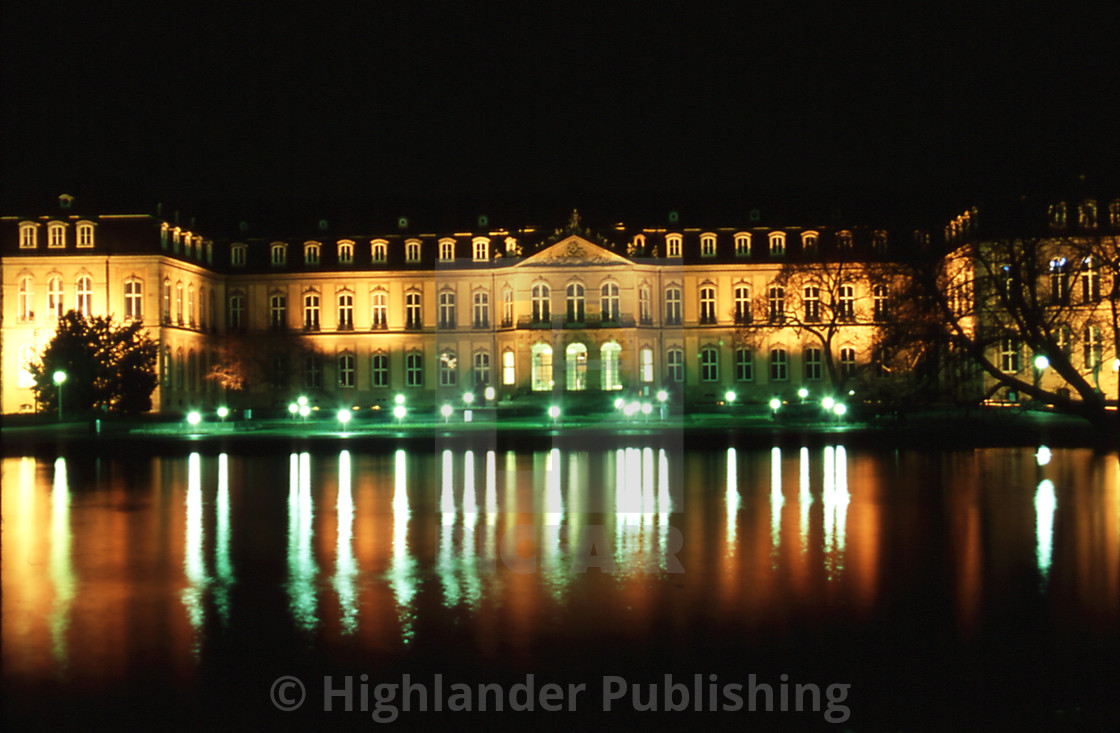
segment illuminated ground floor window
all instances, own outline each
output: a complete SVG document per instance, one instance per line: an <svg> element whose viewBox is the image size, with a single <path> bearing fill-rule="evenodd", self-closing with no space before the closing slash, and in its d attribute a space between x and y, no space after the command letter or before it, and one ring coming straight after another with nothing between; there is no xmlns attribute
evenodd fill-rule
<svg viewBox="0 0 1120 733"><path fill-rule="evenodd" d="M535 391L544 391L552 389L552 348L544 344L537 344L531 350L531 388Z"/></svg>
<svg viewBox="0 0 1120 733"><path fill-rule="evenodd" d="M601 352L602 376L602 390L617 390L622 389L620 373L620 358L621 346L613 342L602 345Z"/></svg>

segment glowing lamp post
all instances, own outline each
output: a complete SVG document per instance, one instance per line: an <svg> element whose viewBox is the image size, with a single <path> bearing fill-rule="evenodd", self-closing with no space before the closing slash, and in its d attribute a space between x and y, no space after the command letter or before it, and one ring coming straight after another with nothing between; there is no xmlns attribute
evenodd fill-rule
<svg viewBox="0 0 1120 733"><path fill-rule="evenodd" d="M63 412L62 403L63 385L68 377L67 373L62 370L58 370L53 373L53 382L57 385L58 391L58 404L59 422L62 421Z"/></svg>
<svg viewBox="0 0 1120 733"><path fill-rule="evenodd" d="M444 404L440 410L441 415L445 418L445 424L449 424L449 419L453 412L453 407L449 404Z"/></svg>
<svg viewBox="0 0 1120 733"><path fill-rule="evenodd" d="M809 390L804 387L798 389L798 395L799 399L803 402L808 398L809 394Z"/></svg>
<svg viewBox="0 0 1120 733"><path fill-rule="evenodd" d="M395 404L402 407L405 403L405 396L402 394L397 394L394 399Z"/></svg>
<svg viewBox="0 0 1120 733"><path fill-rule="evenodd" d="M830 411L834 409L835 401L832 397L826 397L822 399L821 404L822 408L826 411Z"/></svg>
<svg viewBox="0 0 1120 733"><path fill-rule="evenodd" d="M469 392L463 395L463 400L468 408L473 404L474 398L474 394Z"/></svg>
<svg viewBox="0 0 1120 733"><path fill-rule="evenodd" d="M660 419L664 422L666 415L666 411L668 396L667 390L661 390L656 395L659 403L660 415Z"/></svg>
<svg viewBox="0 0 1120 733"><path fill-rule="evenodd" d="M201 421L201 414L197 411L190 411L187 416L187 421L192 429L196 430Z"/></svg>
<svg viewBox="0 0 1120 733"><path fill-rule="evenodd" d="M625 400L620 397L614 401L614 405L615 409L624 411L626 406Z"/></svg>
<svg viewBox="0 0 1120 733"><path fill-rule="evenodd" d="M484 395L485 399L488 403L492 402L495 398L496 394L494 387L491 386L487 386L484 391Z"/></svg>
<svg viewBox="0 0 1120 733"><path fill-rule="evenodd" d="M298 404L293 402L288 405L288 410L293 419L294 420L300 409Z"/></svg>
<svg viewBox="0 0 1120 733"><path fill-rule="evenodd" d="M351 411L347 409L340 409L337 414L337 418L341 425L344 433L352 417Z"/></svg>
<svg viewBox="0 0 1120 733"><path fill-rule="evenodd" d="M305 404L299 406L298 411L300 416L305 422L311 411L309 405Z"/></svg>
<svg viewBox="0 0 1120 733"><path fill-rule="evenodd" d="M217 409L217 414L220 419L223 423L228 416L229 412L228 407L222 406Z"/></svg>
<svg viewBox="0 0 1120 733"><path fill-rule="evenodd" d="M771 411L773 419L776 419L778 411L781 409L782 403L780 399L776 397L770 399L769 404Z"/></svg>
<svg viewBox="0 0 1120 733"><path fill-rule="evenodd" d="M652 411L652 405L647 402L641 404L641 411L645 418L645 422L648 423L649 417Z"/></svg>
<svg viewBox="0 0 1120 733"><path fill-rule="evenodd" d="M735 392L730 390L725 393L725 400L729 406L733 406L737 396Z"/></svg>
<svg viewBox="0 0 1120 733"><path fill-rule="evenodd" d="M555 405L549 407L548 413L552 421L554 427L556 426L561 413L561 408Z"/></svg>
<svg viewBox="0 0 1120 733"><path fill-rule="evenodd" d="M393 410L393 415L397 420L399 425L401 425L407 411L403 404L397 404Z"/></svg>
<svg viewBox="0 0 1120 733"><path fill-rule="evenodd" d="M1049 361L1047 355L1041 354L1036 356L1033 362L1035 368L1034 373L1034 385L1037 389L1040 385L1041 378L1043 373L1049 366Z"/></svg>
<svg viewBox="0 0 1120 733"><path fill-rule="evenodd" d="M842 420L847 411L846 405L842 403L836 403L833 408L833 412L837 417L837 418Z"/></svg>

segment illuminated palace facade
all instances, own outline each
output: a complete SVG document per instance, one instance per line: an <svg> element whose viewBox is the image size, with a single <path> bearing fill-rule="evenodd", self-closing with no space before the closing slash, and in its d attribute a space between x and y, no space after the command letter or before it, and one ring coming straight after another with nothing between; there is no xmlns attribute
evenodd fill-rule
<svg viewBox="0 0 1120 733"><path fill-rule="evenodd" d="M869 274L889 258L892 241L884 229L811 226L759 226L752 211L738 227L696 228L679 225L672 213L666 226L586 228L575 213L562 229L493 227L481 216L472 232L416 232L403 217L384 234L340 233L323 220L308 236L279 238L256 236L210 238L174 221L147 214L81 214L66 195L53 215L5 216L1 222L3 243L2 406L4 414L36 409L28 368L51 340L58 317L69 310L143 323L159 347L159 383L153 409L166 412L213 408L230 400L236 407L281 407L301 393L325 407L386 405L400 392L415 406L458 399L466 390L507 402L551 394L551 399L592 402L665 389L683 404L716 403L731 389L745 402L795 396L798 389L827 390L831 374L851 376L872 359L877 322L884 320L887 284ZM837 258L850 263L836 288L810 289L788 279L789 267ZM831 314L843 316L828 358L801 321L827 320ZM214 372L243 377L245 389L228 395Z"/></svg>

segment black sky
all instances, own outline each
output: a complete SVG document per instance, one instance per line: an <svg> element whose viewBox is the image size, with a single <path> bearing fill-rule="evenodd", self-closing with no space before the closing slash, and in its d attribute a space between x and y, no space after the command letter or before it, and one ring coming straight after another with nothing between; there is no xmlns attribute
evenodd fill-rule
<svg viewBox="0 0 1120 733"><path fill-rule="evenodd" d="M4 93L2 183L5 202L69 192L108 199L184 201L203 206L231 199L448 203L479 207L550 201L558 206L714 200L735 203L768 197L915 199L956 203L976 196L1068 184L1080 174L1115 188L1120 170L1120 61L1118 4L1057 4L1048 10L987 11L956 3L601 3L597 10L578 5L447 3L247 4L237 9L179 4L175 7L37 2L6 4L1 68Z"/></svg>

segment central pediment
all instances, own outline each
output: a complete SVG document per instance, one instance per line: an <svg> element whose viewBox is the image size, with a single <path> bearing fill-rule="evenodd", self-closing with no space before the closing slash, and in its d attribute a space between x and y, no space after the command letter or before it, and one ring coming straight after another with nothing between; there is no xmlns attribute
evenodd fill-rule
<svg viewBox="0 0 1120 733"><path fill-rule="evenodd" d="M628 259L610 251L577 235L571 235L526 258L517 267L534 266L558 266L617 265L632 264Z"/></svg>

